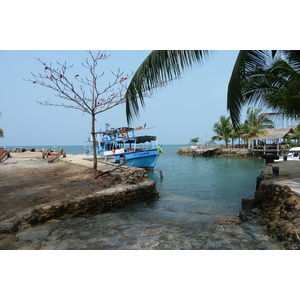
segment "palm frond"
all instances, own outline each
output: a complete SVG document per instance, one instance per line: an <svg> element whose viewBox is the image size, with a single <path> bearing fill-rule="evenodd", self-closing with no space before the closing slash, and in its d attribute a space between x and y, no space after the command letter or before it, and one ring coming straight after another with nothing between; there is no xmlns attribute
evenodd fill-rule
<svg viewBox="0 0 300 300"><path fill-rule="evenodd" d="M140 66L134 75L129 85L125 96L126 100L126 113L128 124L136 116L139 114L139 105L143 106L145 105L144 98L144 92L152 91L160 87L165 83L171 81L180 77L185 69L192 66L195 63L203 63L209 56L211 51L203 50L153 50Z"/></svg>
<svg viewBox="0 0 300 300"><path fill-rule="evenodd" d="M259 50L241 50L239 53L232 72L228 87L227 100L227 109L229 110L232 121L235 128L238 128L240 125L240 112L242 107L245 103L245 100L242 94L242 82L246 77L246 73L258 67L262 67L266 65L266 61L269 61L270 55L269 51Z"/></svg>

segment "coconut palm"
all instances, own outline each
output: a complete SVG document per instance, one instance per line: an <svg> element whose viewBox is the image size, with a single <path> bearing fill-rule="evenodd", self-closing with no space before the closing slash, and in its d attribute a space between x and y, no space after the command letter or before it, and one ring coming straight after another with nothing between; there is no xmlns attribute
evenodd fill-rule
<svg viewBox="0 0 300 300"><path fill-rule="evenodd" d="M195 63L204 63L210 55L212 51L196 50L156 50L151 52L138 69L132 78L126 94L126 115L129 122L139 113L139 105L144 106L143 93L144 92L181 76L184 69L191 66ZM243 106L251 101L243 96L242 88L248 73L258 66L267 66L273 58L281 54L286 55L295 62L300 62L300 50L271 51L263 50L243 50L240 51L234 66L228 87L227 102L227 107L229 111L233 125L237 128L240 124L240 112ZM295 93L298 95L296 85L292 85L289 90L281 90L287 93L286 102L293 102ZM280 105L280 99L276 103ZM274 106L277 111L278 107Z"/></svg>
<svg viewBox="0 0 300 300"><path fill-rule="evenodd" d="M200 50L153 50L143 62L133 76L126 93L126 114L128 122L132 120L134 116L137 116L139 112L139 105L144 106L144 93L147 91L154 91L154 87L158 87L163 85L172 80L179 78L184 70L196 63L200 64L207 60L212 51Z"/></svg>
<svg viewBox="0 0 300 300"><path fill-rule="evenodd" d="M300 50L275 51L257 50L248 51L244 50L239 52L231 77L228 88L227 103L227 108L229 109L232 121L235 127L240 124L240 111L244 105L254 104L258 103L276 112L277 115L292 117L299 116L300 112Z"/></svg>
<svg viewBox="0 0 300 300"><path fill-rule="evenodd" d="M261 113L262 109L254 108L249 107L247 110L247 117L242 127L242 130L245 135L246 133L246 139L248 143L250 137L260 134L265 135L266 133L265 129L269 129L274 128L273 120L272 122L266 115L262 115Z"/></svg>
<svg viewBox="0 0 300 300"><path fill-rule="evenodd" d="M230 117L222 116L220 117L220 121L215 123L213 127L213 130L216 134L217 135L212 137L212 141L219 140L224 140L225 142L226 148L228 148L228 146L229 138L230 138L233 131L233 127L231 122Z"/></svg>

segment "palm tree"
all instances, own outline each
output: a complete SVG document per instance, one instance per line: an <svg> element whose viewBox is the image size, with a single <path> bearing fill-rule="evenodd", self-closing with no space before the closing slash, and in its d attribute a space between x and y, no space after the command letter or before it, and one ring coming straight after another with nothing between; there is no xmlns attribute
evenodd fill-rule
<svg viewBox="0 0 300 300"><path fill-rule="evenodd" d="M143 93L144 92L181 76L184 69L191 66L195 63L203 63L210 55L212 51L196 50L156 50L151 52L138 69L132 78L126 94L126 112L128 123L132 120L134 116L137 116L139 112L139 98L141 106L144 106ZM300 62L300 50L289 50L281 51L275 50L271 51L263 50L241 50L236 60L228 87L227 102L227 107L230 113L231 119L234 127L239 127L240 123L240 111L245 104L250 103L249 99L245 99L242 90L243 83L247 77L247 73L252 70L257 66L266 66L276 56L283 54L289 57L295 62ZM291 87L286 95L287 102L293 102L295 93L298 95L297 89Z"/></svg>
<svg viewBox="0 0 300 300"><path fill-rule="evenodd" d="M125 96L126 100L126 111L127 121L130 122L133 118L139 114L139 103L143 106L145 105L144 100L144 93L151 90L153 91L155 87L161 86L172 80L179 78L184 70L196 63L200 64L207 60L212 51L202 50L153 50L143 62L133 76L129 85Z"/></svg>
<svg viewBox="0 0 300 300"><path fill-rule="evenodd" d="M220 117L220 121L215 123L213 127L213 130L216 134L217 135L212 137L212 141L219 140L224 140L226 145L226 148L228 148L228 146L229 138L230 138L233 131L233 127L231 122L230 117L222 116Z"/></svg>
<svg viewBox="0 0 300 300"><path fill-rule="evenodd" d="M247 117L242 127L242 132L247 135L246 136L247 143L251 137L260 134L265 135L266 133L265 129L269 129L274 128L274 125L272 121L265 115L261 115L261 113L262 109L254 108L249 107L247 110Z"/></svg>
<svg viewBox="0 0 300 300"><path fill-rule="evenodd" d="M233 124L235 127L240 125L240 111L244 105L252 103L259 103L275 111L277 115L292 117L300 116L300 50L275 51L257 50L245 50L239 52L231 77L228 88L227 104Z"/></svg>

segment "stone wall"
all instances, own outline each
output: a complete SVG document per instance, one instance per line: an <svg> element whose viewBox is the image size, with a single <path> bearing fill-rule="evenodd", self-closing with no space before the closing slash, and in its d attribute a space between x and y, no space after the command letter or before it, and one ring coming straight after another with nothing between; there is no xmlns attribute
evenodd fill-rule
<svg viewBox="0 0 300 300"><path fill-rule="evenodd" d="M247 220L247 216L251 215L254 212L262 226L266 226L269 235L277 239L284 244L286 249L300 249L300 196L295 193L286 185L279 185L272 175L272 164L267 164L259 177L257 188L254 198L242 199L242 205L243 211L239 214L242 219L245 217L244 221Z"/></svg>
<svg viewBox="0 0 300 300"><path fill-rule="evenodd" d="M145 180L137 184L120 184L115 187L109 188L81 198L76 198L71 201L67 201L61 200L37 206L33 209L23 212L17 213L15 217L0 223L0 233L8 233L16 231L21 228L39 223L43 223L52 219L57 219L97 213L101 213L126 206L126 205L148 200L153 200L158 198L158 193L156 189L156 185L155 181Z"/></svg>
<svg viewBox="0 0 300 300"><path fill-rule="evenodd" d="M255 195L256 206L260 208L260 214L259 214L261 225L266 226L270 235L277 238L279 241L284 242L285 247L288 249L300 249L300 197L296 194L287 186L282 186L267 180L268 181L262 181Z"/></svg>

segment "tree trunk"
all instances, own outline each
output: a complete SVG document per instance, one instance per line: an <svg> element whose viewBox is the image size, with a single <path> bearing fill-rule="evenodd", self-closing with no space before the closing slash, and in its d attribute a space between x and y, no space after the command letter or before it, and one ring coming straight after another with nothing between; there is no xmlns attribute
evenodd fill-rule
<svg viewBox="0 0 300 300"><path fill-rule="evenodd" d="M92 133L93 145L93 171L96 175L97 169L97 151L96 142L95 125L95 116L96 115L92 114L92 131L91 135Z"/></svg>

